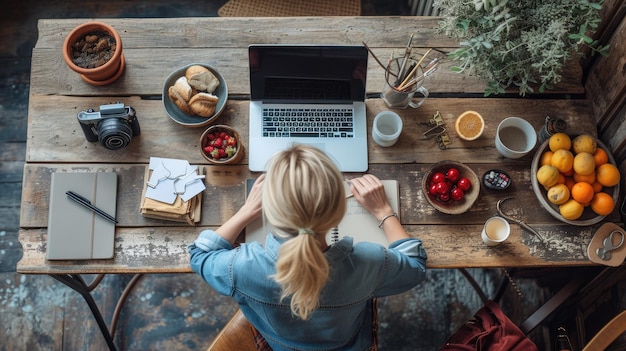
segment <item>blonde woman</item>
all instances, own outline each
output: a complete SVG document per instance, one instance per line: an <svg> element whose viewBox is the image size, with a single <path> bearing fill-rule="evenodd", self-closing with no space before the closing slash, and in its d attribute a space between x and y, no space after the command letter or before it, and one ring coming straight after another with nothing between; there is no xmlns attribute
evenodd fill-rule
<svg viewBox="0 0 626 351"><path fill-rule="evenodd" d="M329 247L325 240L326 233L340 222L346 210L346 203L343 177L331 160L322 152L314 147L298 145L277 154L269 163L267 173L257 179L245 203L236 214L215 231L205 229L189 248L192 268L220 293L235 298L244 314L267 344L266 350L376 350L376 322L375 298L400 293L413 287L425 278L426 254L419 239L409 237L388 203L382 182L371 174L350 180L351 190L356 200L378 220L390 244L388 248L372 243L353 244L352 238L346 237ZM274 230L267 235L265 247L258 243L247 243L235 248L234 243L239 233L252 221L263 214Z"/></svg>

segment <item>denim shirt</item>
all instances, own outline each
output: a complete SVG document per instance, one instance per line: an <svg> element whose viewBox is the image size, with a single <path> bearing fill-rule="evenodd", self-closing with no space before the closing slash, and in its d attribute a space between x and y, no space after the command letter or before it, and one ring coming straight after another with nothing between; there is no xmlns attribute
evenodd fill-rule
<svg viewBox="0 0 626 351"><path fill-rule="evenodd" d="M387 248L375 243L359 243L354 246L352 238L346 237L331 246L324 254L330 265L329 279L321 294L318 308L305 321L291 314L289 297L280 302L280 287L271 277L275 272L278 249L283 241L268 233L265 247L257 242L242 244L236 248L212 230L204 230L189 248L191 268L219 293L233 297L250 323L262 334L274 351L287 350L367 350L372 344L372 322L371 299L401 293L415 286L425 278L427 256L419 239L410 238L396 241Z"/></svg>

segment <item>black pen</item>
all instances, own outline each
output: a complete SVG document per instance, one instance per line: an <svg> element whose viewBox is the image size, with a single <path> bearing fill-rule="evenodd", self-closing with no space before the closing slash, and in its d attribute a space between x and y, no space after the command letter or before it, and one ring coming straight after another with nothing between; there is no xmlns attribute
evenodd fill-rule
<svg viewBox="0 0 626 351"><path fill-rule="evenodd" d="M108 214L104 211L95 206L88 200L82 196L72 191L67 191L66 194L70 199L87 208L104 218L114 223L118 223L115 217Z"/></svg>

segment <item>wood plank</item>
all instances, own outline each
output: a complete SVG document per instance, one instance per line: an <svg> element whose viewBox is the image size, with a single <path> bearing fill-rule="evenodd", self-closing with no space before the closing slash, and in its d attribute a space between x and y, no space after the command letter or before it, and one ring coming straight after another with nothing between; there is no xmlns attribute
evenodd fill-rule
<svg viewBox="0 0 626 351"><path fill-rule="evenodd" d="M89 98L48 96L33 95L30 101L29 112L28 145L26 153L26 162L64 162L147 163L150 156L179 158L183 157L196 164L207 164L198 149L199 140L204 128L189 128L178 125L168 118L160 101L140 99L136 97L110 96ZM494 98L430 98L418 109L394 110L403 118L404 128L399 140L392 148L381 148L368 137L369 163L434 163L443 159L460 160L470 163L502 163L506 165L524 162L529 163L531 156L518 160L503 159L494 147L495 132L499 122L507 116L519 116L526 119L538 130L543 126L546 114L566 120L571 131L583 131L596 135L596 130L588 103L584 100L537 100ZM75 116L79 111L118 100L135 107L142 134L133 138L128 148L122 151L107 150L97 143L87 142ZM454 131L454 119L465 110L476 110L485 118L486 126L484 134L477 141L469 142L461 140ZM231 125L240 132L245 147L248 148L248 101L229 100L223 113L215 123ZM446 150L440 150L433 139L424 139L423 135L430 127L428 122L438 110L445 121L451 144ZM374 118L377 113L388 109L381 99L367 99L368 136ZM248 164L247 154L240 163Z"/></svg>
<svg viewBox="0 0 626 351"><path fill-rule="evenodd" d="M429 257L427 264L430 268L487 267L536 267L557 265L580 266L588 266L594 264L586 258L586 245L590 240L596 227L586 227L574 235L563 234L569 230L568 226L554 227L538 227L544 234L547 229L548 245L539 242L532 234L521 230L519 226L512 225L510 238L503 244L493 248L485 246L480 239L481 225L455 225L448 224L440 226L405 225L406 230L411 236L422 239ZM45 250L46 234L45 229L20 229L20 238L25 253L17 268L18 273L38 274L61 273L113 273L117 274L134 273L190 273L189 258L186 247L195 239L202 228L191 230L187 228L164 228L160 232L156 229L120 228L116 231L115 256L112 260L67 261L45 261Z"/></svg>
<svg viewBox="0 0 626 351"><path fill-rule="evenodd" d="M47 205L49 197L49 176L51 172L71 169L75 165L28 165L25 172L25 182L32 185L25 191L22 209L20 239L25 255L18 265L19 272L46 273L52 271L83 273L103 272L110 270L116 273L132 273L144 270L155 273L188 272L186 245L193 241L201 228L218 226L232 216L244 201L245 179L251 176L243 165L209 172L208 187L203 198L202 222L198 227L168 226L167 222L143 218L138 213L138 209L144 165L130 165L112 166L85 165L75 170L115 170L119 175L118 203L119 207L116 215L120 221L116 234L114 260L45 262L46 232L45 227L47 223ZM519 166L511 173L514 185L509 195L515 194L516 200L506 206L507 213L531 223L547 240L547 244L513 224L512 235L506 245L493 249L484 246L478 236L485 220L495 213L495 202L503 197L502 193L483 190L478 201L468 213L452 217L435 211L426 201L419 185L428 165L407 164L396 167L385 165L372 165L371 173L385 179L398 179L400 183L401 216L403 224L413 236L423 239L432 259L428 263L436 268L553 265L589 265L586 255L586 247L597 226L589 227L576 227L558 223L541 208L530 187L528 173L525 166ZM472 165L477 172L483 172L494 165ZM606 219L619 222L619 215L615 213ZM168 257L167 263L163 263L162 257ZM217 197L219 204L214 204Z"/></svg>
<svg viewBox="0 0 626 351"><path fill-rule="evenodd" d="M413 44L422 53L428 48L438 48L448 53L458 47L458 41L437 33L438 17L341 17L219 18L149 19L138 21L130 19L104 19L121 33L127 65L123 78L106 87L94 87L85 83L64 64L58 52L65 36L74 27L86 19L58 20L40 20L40 37L33 52L32 87L31 94L97 95L104 92L125 95L161 95L162 83L169 72L190 62L201 62L210 64L218 69L225 77L231 94L249 94L247 75L247 46L251 44L275 43L282 44L300 44L307 43L360 45L365 41L381 60L386 60L393 50L405 47L408 33L415 33ZM432 75L425 86L435 93L468 93L483 94L486 84L473 77L454 73L449 70L451 62L445 62L436 74ZM578 63L572 62L555 90L546 93L583 94L581 83L582 71ZM381 90L384 70L371 59L369 66L367 91ZM232 30L237 30L239 35L231 36Z"/></svg>

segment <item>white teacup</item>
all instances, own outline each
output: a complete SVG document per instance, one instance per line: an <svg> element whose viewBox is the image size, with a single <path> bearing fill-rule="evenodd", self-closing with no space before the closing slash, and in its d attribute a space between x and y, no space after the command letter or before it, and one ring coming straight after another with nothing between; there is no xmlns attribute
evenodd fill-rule
<svg viewBox="0 0 626 351"><path fill-rule="evenodd" d="M498 245L503 242L509 237L510 233L510 226L507 220L502 217L498 216L493 216L487 220L482 230L481 237L484 243L489 246L494 246Z"/></svg>
<svg viewBox="0 0 626 351"><path fill-rule="evenodd" d="M522 118L516 117L508 117L501 121L497 128L495 140L496 148L501 155L507 158L514 159L520 158L528 154L535 147L537 140L537 135L535 130L531 124Z"/></svg>
<svg viewBox="0 0 626 351"><path fill-rule="evenodd" d="M374 119L372 129L372 138L379 146L388 147L394 145L397 141L402 131L403 123L399 115L391 111L383 111L378 113Z"/></svg>

